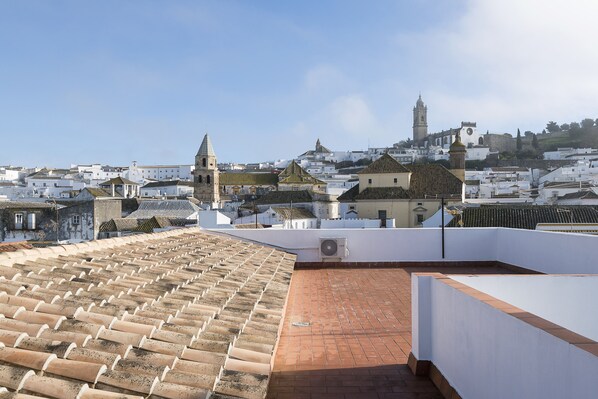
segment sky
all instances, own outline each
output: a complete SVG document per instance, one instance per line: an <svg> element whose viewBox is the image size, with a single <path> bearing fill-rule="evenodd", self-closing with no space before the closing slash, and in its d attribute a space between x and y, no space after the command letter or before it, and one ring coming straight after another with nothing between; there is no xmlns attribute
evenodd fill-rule
<svg viewBox="0 0 598 399"><path fill-rule="evenodd" d="M518 129L540 132L551 119L560 123L598 117L598 52L593 45L598 34L598 2L594 0L365 0L273 1L189 1L113 0L91 1L4 0L0 2L0 165L65 167L74 164L99 163L125 167L135 160L143 164L191 164L205 133L210 134L219 162L253 162L292 158L314 147L316 139L332 150L360 150L391 145L412 136L412 110L419 93L428 107L429 133L459 126L461 121L475 121L482 132L515 134Z"/></svg>

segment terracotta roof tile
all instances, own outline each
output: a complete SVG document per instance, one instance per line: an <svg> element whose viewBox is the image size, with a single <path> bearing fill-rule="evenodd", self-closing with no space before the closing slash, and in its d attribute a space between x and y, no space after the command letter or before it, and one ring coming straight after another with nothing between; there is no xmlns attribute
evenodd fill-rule
<svg viewBox="0 0 598 399"><path fill-rule="evenodd" d="M6 259L0 267L5 280L0 281L0 383L11 394L28 394L52 397L109 398L154 397L175 398L200 398L215 394L264 398L268 384L272 353L275 346L295 257L272 248L206 234L194 228L149 235L128 237L61 247L64 253L25 251L21 257ZM44 370L43 377L34 373Z"/></svg>

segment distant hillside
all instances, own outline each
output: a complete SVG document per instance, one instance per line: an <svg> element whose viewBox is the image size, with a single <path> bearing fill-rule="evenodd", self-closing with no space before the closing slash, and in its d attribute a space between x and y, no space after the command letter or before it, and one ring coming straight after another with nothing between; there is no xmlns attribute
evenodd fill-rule
<svg viewBox="0 0 598 399"><path fill-rule="evenodd" d="M578 148L589 147L598 148L598 120L586 118L579 123L575 122L568 124L563 124L559 126L556 122L549 122L543 134L536 134L540 151L553 151L560 147L574 147ZM521 138L524 146L532 144L533 136L529 135Z"/></svg>

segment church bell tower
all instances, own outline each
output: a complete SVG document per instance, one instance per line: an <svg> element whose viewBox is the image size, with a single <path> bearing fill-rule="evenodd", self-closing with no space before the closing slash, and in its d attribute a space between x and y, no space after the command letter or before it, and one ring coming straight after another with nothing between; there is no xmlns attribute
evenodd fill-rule
<svg viewBox="0 0 598 399"><path fill-rule="evenodd" d="M414 145L423 145L426 138L428 134L427 113L427 108L424 104L420 94L415 106L413 109L413 137Z"/></svg>
<svg viewBox="0 0 598 399"><path fill-rule="evenodd" d="M216 157L211 141L208 135L206 134L195 157L194 186L194 197L201 202L205 204L209 204L211 208L218 207L219 199L219 174Z"/></svg>

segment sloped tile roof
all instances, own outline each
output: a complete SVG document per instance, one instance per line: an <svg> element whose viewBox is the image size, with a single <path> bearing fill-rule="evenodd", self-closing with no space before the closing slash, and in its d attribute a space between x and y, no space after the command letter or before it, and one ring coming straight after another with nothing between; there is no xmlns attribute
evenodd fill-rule
<svg viewBox="0 0 598 399"><path fill-rule="evenodd" d="M159 216L171 218L187 218L199 211L200 208L196 205L187 200L149 200L140 202L138 209L127 216L127 218L136 219L149 219L155 216Z"/></svg>
<svg viewBox="0 0 598 399"><path fill-rule="evenodd" d="M219 183L221 186L248 185L263 185L276 186L278 183L278 175L273 173L221 173L219 177Z"/></svg>
<svg viewBox="0 0 598 399"><path fill-rule="evenodd" d="M464 209L461 215L456 215L447 226L452 227L460 226L459 222L461 219L464 227L499 227L525 229L535 230L537 223L571 223L572 219L574 223L598 223L598 212L597 207L591 206L566 206L537 205L533 206L491 206L469 207Z"/></svg>
<svg viewBox="0 0 598 399"><path fill-rule="evenodd" d="M170 181L159 181L151 182L143 186L142 188L155 188L159 187L176 186L193 186L193 183L189 181L177 180L174 180Z"/></svg>
<svg viewBox="0 0 598 399"><path fill-rule="evenodd" d="M259 205L272 204L288 204L292 201L294 203L299 203L312 202L313 198L311 193L306 190L300 190L296 191L271 191L262 196L254 202Z"/></svg>
<svg viewBox="0 0 598 399"><path fill-rule="evenodd" d="M246 398L265 398L271 367L271 360L278 336L295 256L267 247L204 233L197 229L184 229L171 232L111 239L58 247L52 250L22 251L18 258L0 257L0 267L4 278L0 282L0 384L12 398L15 393L58 398L134 398L149 397L178 399L207 398L210 394Z"/></svg>
<svg viewBox="0 0 598 399"><path fill-rule="evenodd" d="M364 169L357 173L360 174L366 174L389 173L408 173L411 171L408 169L391 156L385 152L379 159L375 161Z"/></svg>
<svg viewBox="0 0 598 399"><path fill-rule="evenodd" d="M411 165L401 166L412 173L410 180L410 185L408 190L398 187L368 187L360 193L358 184L338 197L339 202L352 202L356 200L397 199L421 199L444 196L449 197L456 197L461 196L462 192L463 182L456 177L451 172L441 165L437 164L413 164Z"/></svg>
<svg viewBox="0 0 598 399"><path fill-rule="evenodd" d="M121 177L116 177L104 182L99 184L100 186L121 185L134 185L139 186L139 184L125 178Z"/></svg>
<svg viewBox="0 0 598 399"><path fill-rule="evenodd" d="M327 184L324 182L314 177L302 168L297 162L293 160L279 175L279 183L286 184Z"/></svg>
<svg viewBox="0 0 598 399"><path fill-rule="evenodd" d="M566 194L560 197L558 197L559 200L578 199L598 199L598 194L592 191L587 190L589 191L580 191L572 193Z"/></svg>
<svg viewBox="0 0 598 399"><path fill-rule="evenodd" d="M140 220L136 219L128 218L115 218L101 224L99 228L99 232L110 232L131 231L135 230L139 226Z"/></svg>
<svg viewBox="0 0 598 399"><path fill-rule="evenodd" d="M54 203L36 202L31 202L9 201L0 201L0 209L50 209L55 207Z"/></svg>
<svg viewBox="0 0 598 399"><path fill-rule="evenodd" d="M17 242L0 242L0 252L12 252L27 249L31 249L34 247L33 246L25 241L19 241Z"/></svg>
<svg viewBox="0 0 598 399"><path fill-rule="evenodd" d="M310 211L306 209L302 208L298 208L294 207L295 208L285 207L275 207L271 208L284 220L299 219L316 219L316 216Z"/></svg>
<svg viewBox="0 0 598 399"><path fill-rule="evenodd" d="M106 191L105 190L100 188L87 187L82 190L83 191L87 191L92 196L97 198L98 197L111 197L111 194Z"/></svg>
<svg viewBox="0 0 598 399"><path fill-rule="evenodd" d="M405 166L412 172L409 190L411 198L424 198L428 196L451 195L460 196L462 193L463 182L442 165L436 164L413 164Z"/></svg>
<svg viewBox="0 0 598 399"><path fill-rule="evenodd" d="M352 202L356 199L355 198L359 193L359 184L358 184L346 191L338 197L338 201L341 202Z"/></svg>

